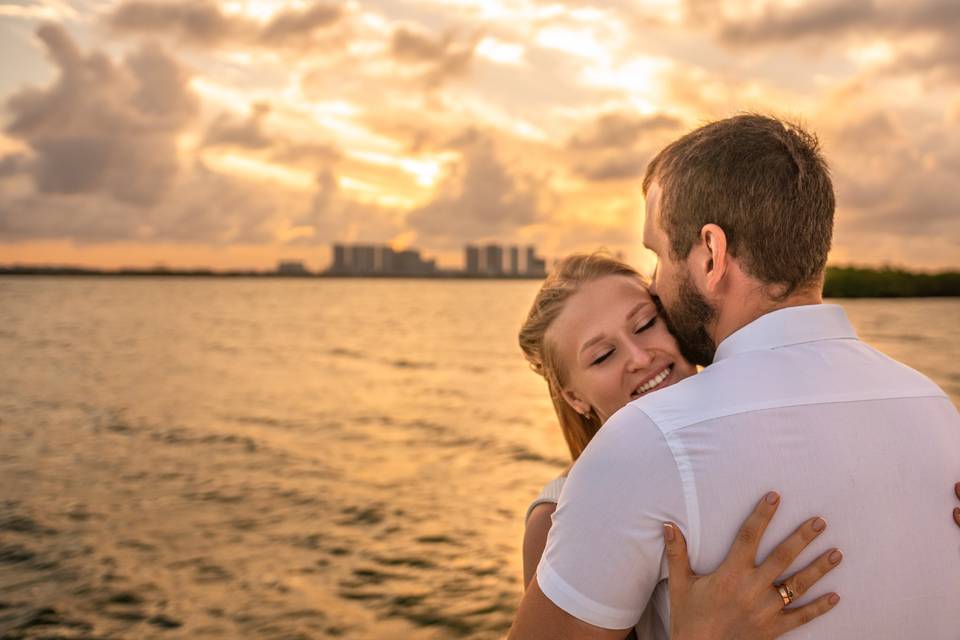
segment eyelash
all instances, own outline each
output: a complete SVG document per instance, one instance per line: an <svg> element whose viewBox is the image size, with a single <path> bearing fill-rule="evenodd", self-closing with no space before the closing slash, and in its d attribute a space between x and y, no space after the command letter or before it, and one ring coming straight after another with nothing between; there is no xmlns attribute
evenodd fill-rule
<svg viewBox="0 0 960 640"><path fill-rule="evenodd" d="M645 324L637 328L633 333L638 334L652 327L656 323L658 316L655 315L652 319ZM614 353L615 349L611 349L611 350L601 355L591 363L591 366L601 364L609 358Z"/></svg>

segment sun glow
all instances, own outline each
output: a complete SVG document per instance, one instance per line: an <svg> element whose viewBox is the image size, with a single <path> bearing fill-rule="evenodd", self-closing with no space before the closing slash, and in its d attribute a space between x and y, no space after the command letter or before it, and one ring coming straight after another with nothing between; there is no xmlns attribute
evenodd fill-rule
<svg viewBox="0 0 960 640"><path fill-rule="evenodd" d="M251 178L282 183L287 186L298 189L311 190L315 187L316 181L312 173L291 168L271 163L258 159L233 153L222 154L218 153L208 153L203 156L211 167L228 173L241 174Z"/></svg>

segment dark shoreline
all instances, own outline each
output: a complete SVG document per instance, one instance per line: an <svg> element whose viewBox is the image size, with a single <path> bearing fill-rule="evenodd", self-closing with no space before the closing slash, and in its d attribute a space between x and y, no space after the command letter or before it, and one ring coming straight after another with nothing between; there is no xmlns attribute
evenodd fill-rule
<svg viewBox="0 0 960 640"><path fill-rule="evenodd" d="M356 279L390 279L489 280L542 280L543 276L520 274L515 275L503 274L497 275L475 274L454 270L443 270L428 274L333 274L325 272L287 273L250 270L217 271L210 269L100 269L64 266L15 265L0 266L0 276L165 277L259 278L308 279L315 278ZM915 298L960 297L960 272L952 271L937 273L916 273L894 268L828 267L824 289L824 298Z"/></svg>
<svg viewBox="0 0 960 640"><path fill-rule="evenodd" d="M440 271L427 275L405 274L332 274L324 272L282 273L271 271L240 270L236 271L157 269L123 269L113 270L64 267L52 267L15 266L11 267L0 267L0 276L84 276L107 277L188 277L241 278L346 279L442 279L481 280L542 280L544 276L521 274L514 275L506 274L497 275L475 274L457 271Z"/></svg>

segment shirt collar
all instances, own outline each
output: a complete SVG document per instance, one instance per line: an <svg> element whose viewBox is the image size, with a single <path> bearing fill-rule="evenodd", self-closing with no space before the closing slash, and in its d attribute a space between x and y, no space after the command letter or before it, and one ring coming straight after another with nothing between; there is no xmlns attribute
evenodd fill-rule
<svg viewBox="0 0 960 640"><path fill-rule="evenodd" d="M832 304L816 304L790 307L769 312L733 333L721 342L716 351L714 363L741 353L775 348L789 345L833 339L857 339L856 334L842 307Z"/></svg>

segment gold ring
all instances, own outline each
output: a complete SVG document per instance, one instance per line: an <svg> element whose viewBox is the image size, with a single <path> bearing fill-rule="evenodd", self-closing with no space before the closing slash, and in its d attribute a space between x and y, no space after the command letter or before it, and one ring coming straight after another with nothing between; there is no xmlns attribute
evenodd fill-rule
<svg viewBox="0 0 960 640"><path fill-rule="evenodd" d="M795 595L793 591L785 584L775 585L775 586L782 600L785 607L791 604L794 599Z"/></svg>

